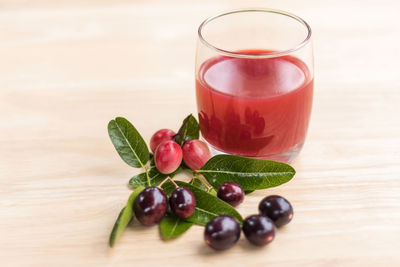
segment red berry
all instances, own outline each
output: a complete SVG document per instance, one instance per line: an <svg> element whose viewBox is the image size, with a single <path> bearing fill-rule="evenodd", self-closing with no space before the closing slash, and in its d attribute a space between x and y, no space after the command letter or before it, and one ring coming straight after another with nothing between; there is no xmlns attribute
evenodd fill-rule
<svg viewBox="0 0 400 267"><path fill-rule="evenodd" d="M185 142L185 143L182 149L183 149L183 159L186 165L190 168L194 170L198 170L210 159L211 155L210 151L206 143L196 139L195 139Z"/></svg>
<svg viewBox="0 0 400 267"><path fill-rule="evenodd" d="M156 167L158 171L164 174L168 174L173 172L180 166L182 159L182 150L180 146L174 141L172 140L168 140L170 141L165 141L160 144L157 148L155 152L154 158Z"/></svg>
<svg viewBox="0 0 400 267"><path fill-rule="evenodd" d="M136 218L138 219L140 223L147 226L155 224L159 222L163 218L166 213L168 207L168 203L166 195L163 190L156 187L148 187L141 192L137 197L134 203L134 210Z"/></svg>
<svg viewBox="0 0 400 267"><path fill-rule="evenodd" d="M182 218L187 218L191 216L195 210L196 204L196 200L192 191L185 187L178 187L172 192L170 197L169 199L170 207L173 213L179 217Z"/></svg>
<svg viewBox="0 0 400 267"><path fill-rule="evenodd" d="M226 182L222 184L221 184L219 188L217 193L218 197L226 202L232 206L236 206L243 202L244 198L244 192L242 188L237 184L233 182Z"/></svg>
<svg viewBox="0 0 400 267"><path fill-rule="evenodd" d="M155 152L159 144L160 144L165 141L172 140L173 136L176 134L173 130L167 129L161 129L154 133L150 140L150 148L153 153Z"/></svg>

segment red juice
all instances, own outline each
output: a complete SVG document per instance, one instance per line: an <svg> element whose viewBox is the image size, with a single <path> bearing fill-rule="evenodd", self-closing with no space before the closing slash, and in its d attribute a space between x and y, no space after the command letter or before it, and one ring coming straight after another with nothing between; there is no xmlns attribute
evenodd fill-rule
<svg viewBox="0 0 400 267"><path fill-rule="evenodd" d="M294 149L302 144L306 135L311 111L313 90L313 79L306 65L299 59L292 56L283 56L271 58L241 58L225 56L216 56L203 63L196 78L196 89L200 128L202 135L214 148L227 153L255 157L262 157L279 154ZM272 52L265 50L246 50L239 52L249 54L256 54Z"/></svg>

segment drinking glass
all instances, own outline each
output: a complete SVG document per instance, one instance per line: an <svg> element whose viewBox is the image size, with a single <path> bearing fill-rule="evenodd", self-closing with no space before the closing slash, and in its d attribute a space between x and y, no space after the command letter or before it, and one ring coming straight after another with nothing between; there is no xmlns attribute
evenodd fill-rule
<svg viewBox="0 0 400 267"><path fill-rule="evenodd" d="M196 96L201 134L215 154L222 153L290 162L298 155L304 143L309 123L312 105L313 91L313 52L311 38L311 28L304 20L297 16L284 11L269 9L248 9L228 12L207 19L199 26L195 68L196 84Z"/></svg>

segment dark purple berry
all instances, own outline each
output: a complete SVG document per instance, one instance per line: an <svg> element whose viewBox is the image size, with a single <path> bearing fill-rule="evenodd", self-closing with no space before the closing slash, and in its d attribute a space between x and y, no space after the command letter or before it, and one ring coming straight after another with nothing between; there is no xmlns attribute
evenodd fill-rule
<svg viewBox="0 0 400 267"><path fill-rule="evenodd" d="M233 246L239 239L241 230L239 224L233 217L226 215L221 215L214 218L208 222L205 228L204 235L205 242L211 247L217 250L222 250L227 249Z"/></svg>
<svg viewBox="0 0 400 267"><path fill-rule="evenodd" d="M188 188L182 187L178 187L172 192L170 197L169 200L170 207L173 213L179 217L182 218L187 218L191 216L195 210L196 204L196 200L192 192Z"/></svg>
<svg viewBox="0 0 400 267"><path fill-rule="evenodd" d="M259 206L259 210L260 214L264 215L270 218L274 222L276 227L280 227L287 224L292 220L293 216L293 209L289 201L284 198L280 196L274 195L266 197L260 202Z"/></svg>
<svg viewBox="0 0 400 267"><path fill-rule="evenodd" d="M232 206L236 206L243 202L244 198L244 192L242 188L237 184L233 182L226 182L222 184L221 184L219 188L218 189L218 194L217 192L218 197L226 202Z"/></svg>
<svg viewBox="0 0 400 267"><path fill-rule="evenodd" d="M253 244L259 246L263 246L273 241L275 234L275 230L274 223L268 217L261 215L253 215L248 217L244 220L242 228L245 235L248 240Z"/></svg>
<svg viewBox="0 0 400 267"><path fill-rule="evenodd" d="M148 187L141 192L137 197L134 204L134 210L136 218L138 219L140 223L147 226L152 225L157 223L165 216L168 206L168 202L167 197L164 192L164 191L156 187Z"/></svg>

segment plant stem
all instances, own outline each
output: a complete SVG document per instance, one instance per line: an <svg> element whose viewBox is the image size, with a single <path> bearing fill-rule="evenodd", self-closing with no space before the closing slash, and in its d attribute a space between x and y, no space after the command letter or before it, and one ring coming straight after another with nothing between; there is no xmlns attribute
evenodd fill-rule
<svg viewBox="0 0 400 267"><path fill-rule="evenodd" d="M174 184L175 188L176 188L180 187L174 182L176 181L172 181L174 180L169 177L166 177Z"/></svg>
<svg viewBox="0 0 400 267"><path fill-rule="evenodd" d="M191 173L196 177L197 177L198 172L189 168L187 168L183 169Z"/></svg>
<svg viewBox="0 0 400 267"><path fill-rule="evenodd" d="M176 188L180 187L173 181L173 178L172 180L169 176L165 178L157 187L161 189L162 185L167 181L171 181L175 187Z"/></svg>

